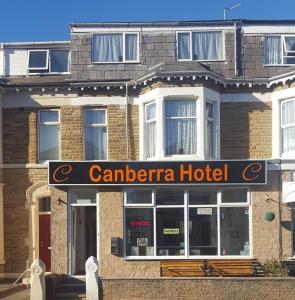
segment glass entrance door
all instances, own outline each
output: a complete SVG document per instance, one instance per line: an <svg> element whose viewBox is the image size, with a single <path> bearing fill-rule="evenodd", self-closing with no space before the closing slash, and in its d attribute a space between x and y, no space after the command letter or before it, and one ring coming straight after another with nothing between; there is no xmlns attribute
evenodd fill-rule
<svg viewBox="0 0 295 300"><path fill-rule="evenodd" d="M97 244L98 240L97 235L97 216L96 195L95 191L84 190L86 191L70 191L70 214L69 218L70 222L69 243L69 270L70 275L85 275L85 261L91 256L98 257L97 252Z"/></svg>

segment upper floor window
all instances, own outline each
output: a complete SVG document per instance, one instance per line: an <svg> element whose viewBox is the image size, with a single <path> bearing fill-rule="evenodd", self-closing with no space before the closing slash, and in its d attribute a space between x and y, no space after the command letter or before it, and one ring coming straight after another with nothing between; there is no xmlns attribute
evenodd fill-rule
<svg viewBox="0 0 295 300"><path fill-rule="evenodd" d="M208 61L223 60L223 33L220 31L208 31L206 32L178 32L177 41L178 56L178 60L193 60Z"/></svg>
<svg viewBox="0 0 295 300"><path fill-rule="evenodd" d="M137 62L139 59L139 40L138 33L105 33L101 34L94 34L93 39L92 52L93 50L92 60L93 62L102 63L109 63L132 62Z"/></svg>
<svg viewBox="0 0 295 300"><path fill-rule="evenodd" d="M55 49L57 50L28 50L28 73L65 73L69 72L69 50Z"/></svg>
<svg viewBox="0 0 295 300"><path fill-rule="evenodd" d="M85 160L107 160L107 128L106 109L84 109L84 140Z"/></svg>
<svg viewBox="0 0 295 300"><path fill-rule="evenodd" d="M206 150L205 148L205 153L207 157L213 158L215 157L216 145L216 138L217 140L216 131L217 133L216 126L216 121L217 119L215 115L216 113L215 103L213 102L208 101L206 102L205 115L205 123L206 121L205 128L205 144Z"/></svg>
<svg viewBox="0 0 295 300"><path fill-rule="evenodd" d="M156 104L157 103L153 102L151 103L145 104L145 142L146 154L147 158L155 157L156 153Z"/></svg>
<svg viewBox="0 0 295 300"><path fill-rule="evenodd" d="M40 110L39 113L39 122L38 129L39 127L38 135L39 139L38 145L39 161L43 162L51 160L60 160L60 116L58 110Z"/></svg>
<svg viewBox="0 0 295 300"><path fill-rule="evenodd" d="M288 64L295 64L295 36L285 35L281 35L283 36L265 36L264 43L264 63L267 64L271 65Z"/></svg>
<svg viewBox="0 0 295 300"><path fill-rule="evenodd" d="M165 151L166 155L181 155L185 154L188 155L192 154L196 154L197 144L197 121L196 100L165 100Z"/></svg>
<svg viewBox="0 0 295 300"><path fill-rule="evenodd" d="M287 153L294 152L295 150L295 101L293 98L292 100L288 100L284 101L281 102L281 127L282 147L282 151L283 153Z"/></svg>

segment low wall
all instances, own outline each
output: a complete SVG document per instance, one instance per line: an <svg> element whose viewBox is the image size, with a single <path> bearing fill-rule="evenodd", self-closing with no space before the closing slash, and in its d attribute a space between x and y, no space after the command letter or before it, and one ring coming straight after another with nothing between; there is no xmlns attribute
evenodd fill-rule
<svg viewBox="0 0 295 300"><path fill-rule="evenodd" d="M215 299L222 300L250 300L273 299L278 300L282 299L295 300L295 278L287 278L209 278L176 278L172 279L168 278L150 279L101 279L103 300L129 300L136 299L153 300L157 299L166 300L182 299L207 300Z"/></svg>

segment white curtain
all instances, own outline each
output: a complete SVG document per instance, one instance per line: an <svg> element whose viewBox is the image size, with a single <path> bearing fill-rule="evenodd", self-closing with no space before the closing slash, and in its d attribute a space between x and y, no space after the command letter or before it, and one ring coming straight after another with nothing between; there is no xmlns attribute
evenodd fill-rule
<svg viewBox="0 0 295 300"><path fill-rule="evenodd" d="M189 33L178 33L178 59L190 59L190 37Z"/></svg>
<svg viewBox="0 0 295 300"><path fill-rule="evenodd" d="M123 47L122 49L123 41L122 34L98 34L94 36L93 41L93 58L94 62L118 62L122 61L123 57L122 58Z"/></svg>
<svg viewBox="0 0 295 300"><path fill-rule="evenodd" d="M59 125L40 125L39 130L39 160L42 161L52 160L56 160L60 159L60 129Z"/></svg>
<svg viewBox="0 0 295 300"><path fill-rule="evenodd" d="M154 157L155 157L156 141L156 104L155 103L146 105L146 131L145 142L146 156L147 158Z"/></svg>
<svg viewBox="0 0 295 300"><path fill-rule="evenodd" d="M165 124L166 148L166 155L181 154L196 154L196 138L197 140L196 131L196 101L185 100L181 101L175 100L165 101L165 116L166 120Z"/></svg>
<svg viewBox="0 0 295 300"><path fill-rule="evenodd" d="M138 43L137 38L137 34L126 34L125 37L125 60L128 61L134 61L138 60L138 49L137 45Z"/></svg>
<svg viewBox="0 0 295 300"><path fill-rule="evenodd" d="M267 36L265 37L264 46L264 56L265 64L280 64L282 63L281 42L281 38L278 36Z"/></svg>
<svg viewBox="0 0 295 300"><path fill-rule="evenodd" d="M85 130L85 159L88 160L105 160L107 157L107 152L106 154L107 149L106 144L107 146L107 132L106 127L86 127Z"/></svg>
<svg viewBox="0 0 295 300"><path fill-rule="evenodd" d="M282 132L283 148L283 152L286 152L295 151L295 125L291 125L295 123L294 105L294 101L288 101L282 103L282 126L283 124Z"/></svg>
<svg viewBox="0 0 295 300"><path fill-rule="evenodd" d="M206 102L206 155L210 157L213 157L214 155L214 135L215 137L214 128L214 104L209 102Z"/></svg>
<svg viewBox="0 0 295 300"><path fill-rule="evenodd" d="M221 49L223 48L222 41L222 33L220 32L193 32L192 35L193 57L193 59L198 60L215 60L222 59L223 50Z"/></svg>

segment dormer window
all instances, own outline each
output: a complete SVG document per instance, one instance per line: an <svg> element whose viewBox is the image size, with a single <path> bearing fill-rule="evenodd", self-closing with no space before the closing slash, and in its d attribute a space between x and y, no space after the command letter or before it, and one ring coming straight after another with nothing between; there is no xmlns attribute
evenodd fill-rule
<svg viewBox="0 0 295 300"><path fill-rule="evenodd" d="M28 73L32 74L47 73L65 73L69 72L69 50L60 49L48 50L41 50L28 50Z"/></svg>
<svg viewBox="0 0 295 300"><path fill-rule="evenodd" d="M138 62L139 58L139 40L138 33L103 33L101 34L96 34L93 36L92 49L92 61L95 63L121 63Z"/></svg>
<svg viewBox="0 0 295 300"><path fill-rule="evenodd" d="M284 65L295 64L295 36L287 35L272 35L270 36L265 36L264 43L264 63L267 65Z"/></svg>
<svg viewBox="0 0 295 300"><path fill-rule="evenodd" d="M218 61L224 59L223 46L223 33L220 31L205 31L203 32L178 32L177 37L178 60L186 60L209 61Z"/></svg>

